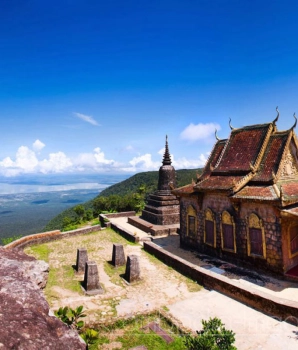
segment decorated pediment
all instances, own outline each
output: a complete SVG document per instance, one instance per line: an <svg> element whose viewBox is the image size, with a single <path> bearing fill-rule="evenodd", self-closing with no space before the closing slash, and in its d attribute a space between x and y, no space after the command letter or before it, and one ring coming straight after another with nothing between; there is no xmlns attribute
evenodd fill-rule
<svg viewBox="0 0 298 350"><path fill-rule="evenodd" d="M290 150L288 150L283 160L282 167L280 175L280 179L285 179L290 177L294 177L298 176L298 166L296 157L294 156Z"/></svg>

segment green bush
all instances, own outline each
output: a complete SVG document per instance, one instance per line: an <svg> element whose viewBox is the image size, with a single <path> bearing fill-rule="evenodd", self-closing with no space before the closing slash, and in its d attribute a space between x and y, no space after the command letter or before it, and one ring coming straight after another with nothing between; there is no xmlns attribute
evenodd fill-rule
<svg viewBox="0 0 298 350"><path fill-rule="evenodd" d="M203 328L202 332L197 331L197 336L187 335L184 340L185 345L188 350L236 350L236 347L232 345L235 341L235 334L232 330L227 330L221 320L215 317L216 318L210 318L208 321L202 320Z"/></svg>
<svg viewBox="0 0 298 350"><path fill-rule="evenodd" d="M56 317L57 317L71 328L77 329L81 329L84 325L84 321L78 319L81 318L86 317L86 314L83 313L83 307L82 305L74 309L71 308L67 306L63 307L65 308L60 307L55 313Z"/></svg>

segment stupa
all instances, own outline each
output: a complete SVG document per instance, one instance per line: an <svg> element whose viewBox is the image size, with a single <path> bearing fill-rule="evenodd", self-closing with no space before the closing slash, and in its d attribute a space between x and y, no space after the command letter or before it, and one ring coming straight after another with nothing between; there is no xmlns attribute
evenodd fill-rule
<svg viewBox="0 0 298 350"><path fill-rule="evenodd" d="M179 224L179 202L175 195L173 195L170 191L176 187L176 176L174 167L171 164L171 158L168 145L168 139L166 135L165 150L162 165L159 170L158 190L149 196L147 204L142 212L141 219L149 222L155 225L170 225Z"/></svg>

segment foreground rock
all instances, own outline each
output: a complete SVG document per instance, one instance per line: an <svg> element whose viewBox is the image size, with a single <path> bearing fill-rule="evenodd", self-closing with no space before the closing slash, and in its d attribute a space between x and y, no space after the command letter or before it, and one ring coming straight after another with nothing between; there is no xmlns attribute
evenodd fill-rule
<svg viewBox="0 0 298 350"><path fill-rule="evenodd" d="M86 347L75 331L71 330L57 318L49 315L49 307L39 287L44 287L47 279L48 265L43 262L38 262L33 258L26 255L22 252L14 250L10 250L0 247L0 322L1 326L0 339L0 349L11 349L34 350L46 349L64 350L85 349Z"/></svg>

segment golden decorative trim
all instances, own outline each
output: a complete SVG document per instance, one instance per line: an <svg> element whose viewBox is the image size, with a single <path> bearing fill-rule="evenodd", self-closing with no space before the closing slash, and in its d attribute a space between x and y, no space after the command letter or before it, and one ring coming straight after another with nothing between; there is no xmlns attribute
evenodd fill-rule
<svg viewBox="0 0 298 350"><path fill-rule="evenodd" d="M236 246L235 223L233 217L227 211L223 211L222 215L221 216L221 246L222 250L231 252L236 253ZM233 249L225 248L224 245L223 228L223 224L231 225L233 228L233 244L234 248Z"/></svg>
<svg viewBox="0 0 298 350"><path fill-rule="evenodd" d="M205 219L210 221L214 221L214 217L212 211L210 209L206 209L205 215Z"/></svg>
<svg viewBox="0 0 298 350"><path fill-rule="evenodd" d="M248 256L254 256L266 259L266 245L264 227L263 222L256 214L252 213L251 213L247 220L247 242ZM252 253L251 252L250 232L249 231L250 228L256 228L261 230L262 238L262 244L263 256Z"/></svg>
<svg viewBox="0 0 298 350"><path fill-rule="evenodd" d="M293 253L292 254L291 247L291 241L290 232L291 228L297 226L297 230L298 228L298 223L294 224L290 224L287 229L288 243L288 254L289 258L293 258L297 256L298 255L298 251Z"/></svg>
<svg viewBox="0 0 298 350"><path fill-rule="evenodd" d="M284 148L283 153L281 157L281 161L280 162L279 167L276 174L276 178L279 179L284 168L285 167L286 155L289 151L289 146L292 138L293 132L289 132L288 139L287 138L286 144Z"/></svg>
<svg viewBox="0 0 298 350"><path fill-rule="evenodd" d="M272 186L278 198L279 197L280 198L281 197L281 193L279 189L278 190L278 186L274 183Z"/></svg>
<svg viewBox="0 0 298 350"><path fill-rule="evenodd" d="M249 182L255 175L256 174L252 172L250 173L245 176L239 181L234 183L233 190L235 192L237 192Z"/></svg>
<svg viewBox="0 0 298 350"><path fill-rule="evenodd" d="M205 216L204 233L204 243L215 248L216 246L216 224L214 215L211 209L207 208L205 212ZM213 222L213 231L214 239L213 244L206 242L206 221L210 221Z"/></svg>
<svg viewBox="0 0 298 350"><path fill-rule="evenodd" d="M187 228L187 236L191 236L189 230L189 216L191 216L195 218L195 236L197 233L197 213L193 206L191 205L189 205L187 209L187 224L186 222Z"/></svg>
<svg viewBox="0 0 298 350"><path fill-rule="evenodd" d="M270 137L274 128L272 122L269 126L268 130L263 143L261 149L255 162L253 165L255 172L257 170L260 164L267 147Z"/></svg>
<svg viewBox="0 0 298 350"><path fill-rule="evenodd" d="M290 150L288 150L288 151L285 155L283 161L282 169L280 174L281 178L294 176L298 174L298 170L296 162Z"/></svg>

